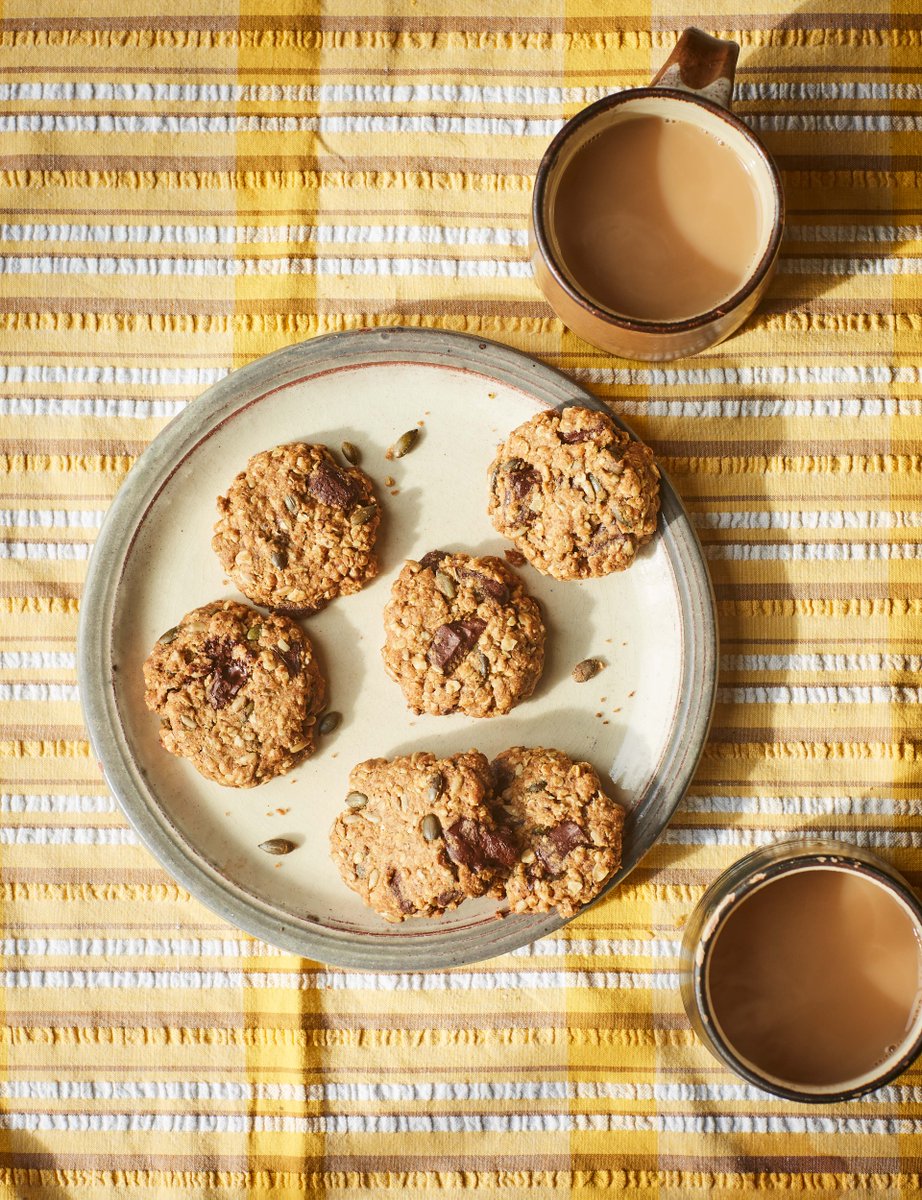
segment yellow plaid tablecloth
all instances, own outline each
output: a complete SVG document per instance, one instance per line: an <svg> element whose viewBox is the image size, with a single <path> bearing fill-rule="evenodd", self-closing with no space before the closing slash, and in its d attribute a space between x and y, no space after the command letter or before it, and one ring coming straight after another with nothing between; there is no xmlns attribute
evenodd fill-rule
<svg viewBox="0 0 922 1200"><path fill-rule="evenodd" d="M744 6L551 0L518 6L482 0L180 2L5 0L0 7L0 858L2 1013L0 1020L0 1195L14 1197L349 1197L377 1189L504 1196L751 1194L755 1191L922 1195L922 1089L919 1069L859 1103L812 1109L765 1097L720 1069L691 1035L676 990L676 944L689 909L716 873L751 847L800 830L831 831L870 846L920 882L918 672L922 658L922 385L920 9L916 2ZM620 895L525 952L473 968L425 975L351 976L282 954L223 924L162 872L129 830L92 760L75 689L74 645L84 567L105 507L139 454L169 418L230 369L283 345L332 330L394 322L466 330L509 343L565 370L612 404L655 449L695 518L713 571L722 635L720 694L713 733L688 801ZM699 358L659 367L612 360L569 335L541 301L526 266L526 215L535 164L560 121L607 91L646 82L689 22L742 42L736 111L764 137L783 170L790 215L782 266L765 305L741 335Z"/></svg>

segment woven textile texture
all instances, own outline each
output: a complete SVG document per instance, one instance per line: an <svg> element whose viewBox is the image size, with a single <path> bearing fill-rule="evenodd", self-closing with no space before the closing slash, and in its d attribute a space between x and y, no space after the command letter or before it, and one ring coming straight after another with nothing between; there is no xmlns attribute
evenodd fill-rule
<svg viewBox="0 0 922 1200"><path fill-rule="evenodd" d="M494 0L308 1L4 1L0 10L0 894L0 1195L24 1199L352 1197L376 1190L520 1198L594 1195L731 1196L777 1191L889 1197L922 1195L922 1078L918 1069L858 1103L814 1109L770 1098L720 1069L691 1034L676 988L677 943L690 908L719 871L752 847L804 830L829 831L869 846L922 883L918 668L922 662L922 384L920 8L911 1L747 5L580 0L501 5ZM270 350L332 330L397 323L464 330L508 343L568 372L612 405L652 446L692 512L714 577L722 642L719 705L695 785L664 836L617 896L521 954L444 974L351 975L283 954L223 924L162 872L128 828L93 762L75 688L75 638L86 560L107 504L151 438L211 382ZM782 169L790 216L780 269L765 304L740 335L695 359L657 366L613 360L570 335L541 300L527 266L526 219L535 165L560 122L602 94L646 82L690 23L741 42L735 111L765 139Z"/></svg>

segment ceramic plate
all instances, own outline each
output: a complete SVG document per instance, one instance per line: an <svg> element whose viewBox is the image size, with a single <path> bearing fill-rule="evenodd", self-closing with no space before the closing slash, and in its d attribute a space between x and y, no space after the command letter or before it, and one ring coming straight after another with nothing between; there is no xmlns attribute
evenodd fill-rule
<svg viewBox="0 0 922 1200"><path fill-rule="evenodd" d="M349 332L316 339L279 351L228 376L191 405L160 434L134 467L111 507L92 554L82 609L79 652L80 688L93 745L113 791L142 839L167 870L225 919L278 946L331 964L378 969L437 967L478 961L527 944L564 923L553 914L497 917L495 900L470 901L440 920L414 919L394 927L374 915L342 882L327 853L328 830L344 799L350 767L362 759L428 749L443 755L475 746L489 756L516 744L553 746L593 764L611 792L628 810L622 870L606 891L613 890L659 836L690 781L706 736L714 696L716 635L711 591L699 544L672 486L664 479L660 531L628 571L599 580L561 583L522 567L527 587L542 603L549 634L545 670L535 695L503 718L413 717L381 665L382 611L403 561L435 547L501 555L507 546L486 518L487 469L499 440L541 408L571 403L604 407L566 377L506 347L440 331L394 329ZM210 547L216 499L255 451L294 440L357 444L385 508L379 541L381 573L368 587L304 621L329 681L329 706L343 713L341 725L300 768L255 789L232 790L205 780L188 763L166 754L158 743L158 720L143 704L142 663L157 637L189 610L217 598L236 596ZM418 445L400 461L386 462L384 449L422 421ZM608 667L587 684L572 681L571 668L589 655L603 657ZM270 837L289 837L299 848L282 859L256 849ZM382 481L394 476L396 496Z"/></svg>

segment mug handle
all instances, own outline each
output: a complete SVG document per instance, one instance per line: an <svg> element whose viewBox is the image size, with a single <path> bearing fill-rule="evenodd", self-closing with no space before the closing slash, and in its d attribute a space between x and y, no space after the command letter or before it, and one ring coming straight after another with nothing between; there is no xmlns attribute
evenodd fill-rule
<svg viewBox="0 0 922 1200"><path fill-rule="evenodd" d="M735 70L740 48L738 44L730 40L716 38L695 27L688 27L681 34L672 53L652 80L650 86L677 89L711 100L727 109L731 107Z"/></svg>

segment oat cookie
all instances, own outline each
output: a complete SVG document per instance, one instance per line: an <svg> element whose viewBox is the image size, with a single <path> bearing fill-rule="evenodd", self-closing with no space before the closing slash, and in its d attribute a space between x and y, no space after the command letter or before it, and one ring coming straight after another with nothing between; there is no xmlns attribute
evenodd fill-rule
<svg viewBox="0 0 922 1200"><path fill-rule="evenodd" d="M533 692L543 667L545 632L538 603L527 594L518 576L499 558L433 550L418 561L408 560L393 586L391 599L384 610L385 642L382 652L387 673L401 686L408 705L415 713L444 714L459 711L471 716L486 717L505 713Z"/></svg>
<svg viewBox="0 0 922 1200"><path fill-rule="evenodd" d="M493 785L488 760L476 749L439 760L433 753L419 752L391 760L371 759L357 765L350 774L346 807L331 829L331 854L347 886L359 894L364 902L388 921L399 922L410 916L439 916L468 898L486 894L518 859L516 844L509 831L497 825L488 806Z"/></svg>
<svg viewBox="0 0 922 1200"><path fill-rule="evenodd" d="M258 604L295 613L317 610L336 596L354 593L376 575L378 567L374 549L380 514L368 476L355 466L339 467L325 446L291 442L254 455L217 503L219 514L212 545L226 571L243 594Z"/></svg>
<svg viewBox="0 0 922 1200"><path fill-rule="evenodd" d="M514 430L500 447L490 469L489 515L496 530L510 539L537 569L562 580L602 576L629 567L638 548L648 542L655 532L659 505L659 472L650 449L621 431L605 413L572 405L561 410L543 411Z"/></svg>
<svg viewBox="0 0 922 1200"><path fill-rule="evenodd" d="M246 605L230 600L217 601L187 613L178 625L161 636L144 664L146 706L161 717L160 742L168 752L188 759L202 775L230 787L251 787L284 772L313 752L316 714L322 709L326 686L315 660L310 640L293 621L279 614L264 616Z"/></svg>
<svg viewBox="0 0 922 1200"><path fill-rule="evenodd" d="M624 810L602 791L597 774L587 762L574 762L559 750L515 747L500 754L492 764L496 789L496 814L507 822L521 847L519 859L509 875L504 888L513 912L548 911L555 909L563 916L571 916L596 896L620 864Z"/></svg>

